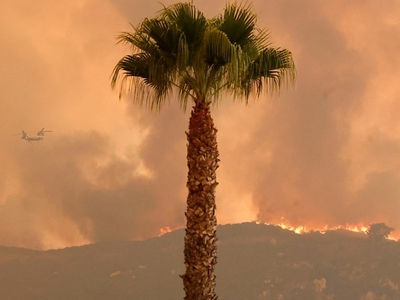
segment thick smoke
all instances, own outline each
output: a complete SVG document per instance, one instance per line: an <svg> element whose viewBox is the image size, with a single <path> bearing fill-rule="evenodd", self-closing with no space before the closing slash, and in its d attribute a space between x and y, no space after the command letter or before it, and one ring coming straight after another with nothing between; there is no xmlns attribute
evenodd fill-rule
<svg viewBox="0 0 400 300"><path fill-rule="evenodd" d="M96 241L138 239L157 235L161 227L183 222L183 208L181 204L183 199L179 199L179 188L168 190L174 181L161 175L149 177L141 174L140 161L128 153L125 157L118 157L114 153L110 138L96 132L76 133L67 136L50 138L39 145L22 145L14 150L14 156L22 167L18 171L20 186L18 193L9 195L0 212L2 245L23 245L35 241L34 247L52 247L52 240L64 240L64 244ZM163 180L169 185L164 189ZM162 164L163 152L159 157ZM46 239L46 234L52 238Z"/></svg>
<svg viewBox="0 0 400 300"><path fill-rule="evenodd" d="M344 4L311 1L299 3L280 1L267 4L258 5L259 10L264 6L268 16L264 17L266 27L270 27L278 45L280 39L286 48L292 49L297 64L298 76L297 87L294 92L283 92L279 100L269 100L269 105L262 104L258 107L265 112L257 115L259 123L250 128L253 132L244 149L238 149L246 158L248 168L244 183L253 190L253 199L261 221L280 223L282 216L287 223L312 227L333 226L346 223L368 223L382 221L399 228L398 216L400 195L398 186L399 174L399 125L394 113L399 107L392 76L398 78L398 71L392 67L400 62L395 55L399 42L399 25L395 18L395 12L400 8L393 2L386 7L377 7L374 2L356 2L351 5L349 13L337 17ZM261 157L252 153L265 153ZM359 14L360 9L366 14Z"/></svg>
<svg viewBox="0 0 400 300"><path fill-rule="evenodd" d="M110 75L115 63L130 50L114 43L119 32L131 29L129 23L136 25L145 17L152 17L162 6L157 2L112 0L99 2L89 1L45 2L7 4L0 22L2 66L0 70L2 95L0 111L1 120L0 161L0 245L46 248L59 247L102 241L146 238L158 235L160 228L168 226L174 228L183 227L186 192L186 145L184 132L187 128L190 106L184 114L174 98L158 113L150 113L125 101L118 101L117 94L109 89ZM299 72L296 87L282 90L279 97L263 95L258 101L250 101L248 106L224 96L214 109L221 159L217 190L218 218L220 223L259 220L272 223L286 222L311 228L356 223L384 222L400 231L400 223L398 219L400 194L400 124L396 113L400 108L398 83L400 58L397 54L400 44L399 3L389 0L384 6L374 1L279 1L254 1L254 9L258 14L260 27L270 29L273 46L291 49ZM12 135L24 130L33 134L43 127L52 131L42 143L32 145ZM225 1L203 1L195 4L210 17L220 12Z"/></svg>
<svg viewBox="0 0 400 300"><path fill-rule="evenodd" d="M2 86L5 93L2 103L2 129L0 185L0 245L50 248L102 241L148 238L158 235L162 227L182 227L184 223L185 181L185 134L186 124L178 121L186 119L183 113L172 107L158 114L138 113L138 108L129 103L118 101L117 94L110 90L110 76L113 66L126 51L115 46L116 36L119 31L129 27L129 21L120 17L113 5L104 3L101 8L91 1L82 4L67 2L59 18L54 18L52 5L44 3L41 10L35 10L33 14L28 14L28 7L10 6L10 24L17 19L25 25L26 32L10 25L9 43L3 46L6 68L2 70ZM47 133L43 142L30 144L13 135L24 129L32 136L44 126L53 133Z"/></svg>

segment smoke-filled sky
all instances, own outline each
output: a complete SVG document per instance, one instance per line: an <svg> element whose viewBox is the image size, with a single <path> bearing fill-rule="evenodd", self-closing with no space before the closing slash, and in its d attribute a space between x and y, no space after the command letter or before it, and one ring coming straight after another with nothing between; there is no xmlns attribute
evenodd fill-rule
<svg viewBox="0 0 400 300"><path fill-rule="evenodd" d="M189 111L183 112L174 98L158 114L135 106L127 98L120 101L116 92L110 89L110 75L116 62L130 50L116 43L116 37L120 31L128 31L147 17L153 17L162 7L158 0L70 0L6 1L2 6L0 53L0 121L0 245L47 249L111 240L131 240L157 236L163 227L183 228L186 196L186 150L185 131L188 125ZM252 2L260 27L270 29L273 46L291 49L297 66L298 78L296 86L281 91L279 97L264 95L247 105L224 96L213 111L218 134L221 163L217 174L220 184L217 189L218 219L220 224L258 220L270 223L286 222L295 226L302 225L311 228L349 224L384 222L400 231L400 84L400 3L396 0L319 1L257 0ZM194 0L195 5L209 17L219 14L225 5L223 0ZM31 145L14 135L24 130L33 135L43 127L54 132L47 133L44 141ZM174 1L163 1L167 5Z"/></svg>

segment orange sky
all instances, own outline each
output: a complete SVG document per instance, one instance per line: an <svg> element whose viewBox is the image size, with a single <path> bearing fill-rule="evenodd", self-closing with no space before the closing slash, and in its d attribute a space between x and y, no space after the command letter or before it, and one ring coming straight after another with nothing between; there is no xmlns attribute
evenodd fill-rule
<svg viewBox="0 0 400 300"><path fill-rule="evenodd" d="M158 235L160 227L183 228L186 191L185 133L190 112L182 112L174 99L157 114L134 106L127 100L119 101L117 94L110 89L110 73L118 60L129 50L115 43L118 32L131 29L129 23L137 24L145 17L152 17L161 7L158 1L90 0L46 1L6 0L0 22L1 87L0 194L0 245L28 247L42 249L62 247L100 241L145 238ZM400 43L400 3L394 0L319 1L259 0L253 2L261 27L271 29L273 45L291 49L299 72L296 87L281 91L280 98L264 96L248 105L224 97L214 109L221 159L218 177L220 184L217 190L218 218L220 223L259 220L278 224L282 217L293 225L332 226L353 223L385 222L400 231L400 128L399 113ZM43 127L52 131L42 143L32 145L12 135L24 130L33 135ZM209 18L221 12L225 0L193 1Z"/></svg>

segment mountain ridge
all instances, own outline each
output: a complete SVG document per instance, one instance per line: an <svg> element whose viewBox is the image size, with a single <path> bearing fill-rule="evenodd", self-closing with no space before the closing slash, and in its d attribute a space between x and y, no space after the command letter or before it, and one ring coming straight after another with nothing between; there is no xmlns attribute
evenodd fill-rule
<svg viewBox="0 0 400 300"><path fill-rule="evenodd" d="M252 223L222 225L218 227L218 237L217 292L220 299L242 300L265 299L400 299L399 287L400 279L400 242L387 240L381 241L371 240L367 235L343 230L329 231L323 234L319 232L312 232L300 235L277 226ZM180 274L184 274L183 255L183 242L184 230L180 229L155 238L142 241L107 242L54 250L40 251L20 248L0 247L0 293L4 299L16 300L23 299L83 299L135 299L168 300L183 299L184 295Z"/></svg>

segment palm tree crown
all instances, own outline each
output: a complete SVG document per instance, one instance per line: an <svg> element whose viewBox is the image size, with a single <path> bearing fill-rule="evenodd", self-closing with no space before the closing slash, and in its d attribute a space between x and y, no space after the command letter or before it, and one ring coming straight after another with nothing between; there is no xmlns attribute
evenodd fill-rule
<svg viewBox="0 0 400 300"><path fill-rule="evenodd" d="M112 86L116 87L117 82L120 81L120 96L127 92L133 92L134 100L151 108L158 108L164 103L169 92L176 86L179 93L180 104L186 108L188 98L207 103L217 99L222 91L232 92L235 97L242 97L247 100L252 93L258 96L264 87L271 91L280 87L281 83L290 80L294 80L295 70L291 54L288 50L270 47L268 32L256 27L256 17L250 6L242 6L235 4L229 4L221 15L211 19L206 19L202 13L196 9L192 3L178 3L168 7L164 7L157 17L150 19L145 19L139 26L135 27L133 33L125 32L119 36L119 42L130 45L133 49L133 53L122 58L115 66L112 77Z"/></svg>

